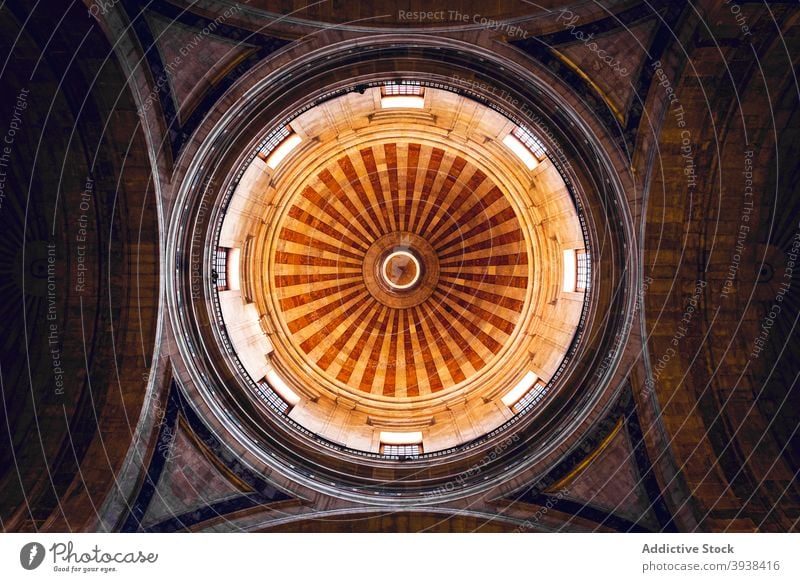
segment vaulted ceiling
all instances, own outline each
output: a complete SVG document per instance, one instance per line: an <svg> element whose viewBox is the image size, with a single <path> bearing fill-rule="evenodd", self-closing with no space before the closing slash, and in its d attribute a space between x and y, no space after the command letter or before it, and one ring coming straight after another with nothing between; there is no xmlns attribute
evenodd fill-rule
<svg viewBox="0 0 800 582"><path fill-rule="evenodd" d="M792 2L730 4L620 1L559 7L516 2L458 2L440 16L407 15L426 6L327 2L310 7L266 0L247 3L166 0L73 4L55 25L51 8L10 0L0 8L0 130L8 147L0 151L0 268L3 272L0 452L0 524L5 531L797 531L800 518L800 409L798 347L798 137L800 9ZM583 223L551 226L542 243L573 227L592 249L592 288L579 319L553 297L538 308L559 319L523 357L503 362L520 373L545 361L553 389L537 414L505 414L489 427L466 402L446 404L452 423L433 422L445 434L462 431L439 456L388 460L333 430L349 422L331 412L323 423L282 414L245 394L251 363L237 364L218 316L210 271L215 245L261 235L264 254L250 257L250 279L261 268L264 301L253 303L258 334L283 326L290 332L273 346L311 364L303 373L330 383L329 400L357 414L362 397L404 400L443 393L495 362L527 304L543 247L518 244L533 241L530 223L555 225L569 211ZM403 229L433 243L417 253L438 265L437 291L408 309L389 306L369 292L361 265L374 242L408 216ZM236 205L247 157L275 127L291 122L309 137L282 174L268 175L255 205ZM459 98L401 120L373 110L385 82L413 79ZM502 134L529 124L549 146L550 157L532 174L504 159ZM520 204L511 181L527 192L561 192L574 203L557 212L546 203ZM369 367L372 360L390 361L412 344L424 355L401 368ZM388 420L373 412L360 429L366 440ZM431 174L414 189L397 186L413 172ZM240 230L223 227L223 209L239 215ZM481 119L498 122L495 135L481 134ZM357 318L360 336L340 326ZM357 208L379 210L356 222ZM478 393L486 406L501 395ZM481 118L473 103L493 112Z"/></svg>

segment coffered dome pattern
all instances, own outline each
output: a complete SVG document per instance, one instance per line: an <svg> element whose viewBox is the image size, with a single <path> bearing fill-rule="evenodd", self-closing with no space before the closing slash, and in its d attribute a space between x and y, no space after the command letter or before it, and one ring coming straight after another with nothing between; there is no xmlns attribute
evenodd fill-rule
<svg viewBox="0 0 800 582"><path fill-rule="evenodd" d="M460 384L490 363L516 331L525 305L529 282L529 246L510 202L485 173L459 155L412 141L369 146L341 157L317 174L315 184L306 186L294 199L281 221L268 278L276 293L278 315L292 342L320 372L335 381L364 392L395 398L411 398L445 391Z"/></svg>
<svg viewBox="0 0 800 582"><path fill-rule="evenodd" d="M222 315L238 359L258 387L249 389L261 400L263 391L275 390L284 401L277 410L319 436L351 448L376 453L383 450L382 432L412 434L424 451L438 451L476 439L512 418L521 408L516 405L528 391L541 389L556 373L572 343L584 303L584 291L563 291L561 282L569 271L562 254L586 246L576 209L559 171L545 155L532 168L507 145L508 136L518 128L506 117L452 91L417 87L422 110L383 107L385 86L322 101L282 126L266 131L256 145L256 155L246 163L225 214L218 245L241 281L241 291L224 287L219 291Z"/></svg>

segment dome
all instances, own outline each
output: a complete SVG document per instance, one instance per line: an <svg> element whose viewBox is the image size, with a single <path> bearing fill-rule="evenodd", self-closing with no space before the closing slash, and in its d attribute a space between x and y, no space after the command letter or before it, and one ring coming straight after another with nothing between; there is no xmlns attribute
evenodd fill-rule
<svg viewBox="0 0 800 582"><path fill-rule="evenodd" d="M412 445L414 454L438 451L473 440L498 427L523 409L519 403L529 392L542 396L572 342L583 307L585 290L561 286L565 273L564 252L586 248L575 206L541 139L488 107L451 91L407 81L386 83L324 101L268 134L246 165L223 218L218 251L226 256L225 270L241 280L238 289L218 287L226 329L261 329L265 342L233 334L232 342L240 358L256 363L247 371L266 401L280 402L280 411L317 434L351 448L380 453L390 440Z"/></svg>
<svg viewBox="0 0 800 582"><path fill-rule="evenodd" d="M800 186L796 173L800 114L797 97L798 3L704 2L550 2L454 0L446 9L422 3L130 0L66 3L55 19L54 2L11 2L0 12L8 60L0 75L6 119L0 174L4 347L0 368L4 415L0 449L0 525L8 532L345 531L670 532L797 531L800 402L797 322Z"/></svg>

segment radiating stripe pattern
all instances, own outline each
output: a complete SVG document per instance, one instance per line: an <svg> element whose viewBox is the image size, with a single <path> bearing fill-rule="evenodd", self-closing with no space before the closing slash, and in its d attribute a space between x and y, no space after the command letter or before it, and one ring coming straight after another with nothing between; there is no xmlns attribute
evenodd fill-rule
<svg viewBox="0 0 800 582"><path fill-rule="evenodd" d="M499 187L482 171L459 155L424 144L397 141L351 151L332 162L300 188L279 220L273 251L270 282L279 317L291 343L320 374L353 390L391 398L415 398L445 391L469 379L493 362L515 333L525 308L529 276L530 251L514 208ZM388 233L412 233L424 239L434 251L439 271L437 288L421 304L395 307L385 305L372 296L364 280L364 257L374 242Z"/></svg>

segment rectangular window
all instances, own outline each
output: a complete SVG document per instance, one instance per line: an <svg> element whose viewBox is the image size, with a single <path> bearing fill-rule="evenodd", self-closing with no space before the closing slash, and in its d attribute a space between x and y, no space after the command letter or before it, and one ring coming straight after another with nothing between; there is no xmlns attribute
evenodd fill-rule
<svg viewBox="0 0 800 582"><path fill-rule="evenodd" d="M517 402L513 406L514 413L519 413L529 407L533 407L541 401L546 394L548 390L546 386L543 382L539 381Z"/></svg>
<svg viewBox="0 0 800 582"><path fill-rule="evenodd" d="M424 88L418 85L390 83L381 88L381 106L383 109L400 108L405 108L420 109L424 108Z"/></svg>
<svg viewBox="0 0 800 582"><path fill-rule="evenodd" d="M584 250L576 250L576 280L575 291L586 291L588 285L590 269L589 264L589 254Z"/></svg>
<svg viewBox="0 0 800 582"><path fill-rule="evenodd" d="M568 292L575 292L576 288L577 268L577 263L576 254L574 249L567 249L563 251L563 291Z"/></svg>
<svg viewBox="0 0 800 582"><path fill-rule="evenodd" d="M233 290L240 290L240 278L241 248L236 247L228 249L227 266L227 277L228 289Z"/></svg>
<svg viewBox="0 0 800 582"><path fill-rule="evenodd" d="M381 98L381 105L382 109L424 109L424 97L416 96L394 95L396 96L387 96Z"/></svg>
<svg viewBox="0 0 800 582"><path fill-rule="evenodd" d="M380 434L380 452L385 455L400 456L417 456L422 454L422 443L423 437L421 431L409 432L398 432L382 431Z"/></svg>
<svg viewBox="0 0 800 582"><path fill-rule="evenodd" d="M539 139L526 129L518 126L512 132L515 137L527 147L540 163L546 156L546 149Z"/></svg>
<svg viewBox="0 0 800 582"><path fill-rule="evenodd" d="M391 96L413 96L422 97L424 94L424 89L421 85L391 83L382 87L381 91L382 97Z"/></svg>
<svg viewBox="0 0 800 582"><path fill-rule="evenodd" d="M506 406L511 407L523 397L528 392L538 379L538 376L532 371L528 371L515 387L510 390L501 400Z"/></svg>
<svg viewBox="0 0 800 582"><path fill-rule="evenodd" d="M389 445L384 444L381 448L381 454L392 456L418 456L422 454L422 448L420 444L409 444L401 445L397 444Z"/></svg>
<svg viewBox="0 0 800 582"><path fill-rule="evenodd" d="M292 407L299 403L301 399L299 395L292 390L274 369L269 369L264 378L272 390L274 391L285 401Z"/></svg>
<svg viewBox="0 0 800 582"><path fill-rule="evenodd" d="M272 389L266 381L262 381L257 384L257 394L261 400L269 404L271 404L281 412L287 415L291 408L291 406L283 398Z"/></svg>
<svg viewBox="0 0 800 582"><path fill-rule="evenodd" d="M507 146L525 165L528 170L532 170L538 166L539 162L535 156L531 152L521 141L512 134L507 134L503 139L503 144Z"/></svg>
<svg viewBox="0 0 800 582"><path fill-rule="evenodd" d="M267 140L262 146L259 152L260 156L265 160L279 144L289 136L292 132L291 127L287 125L278 130L271 136Z"/></svg>
<svg viewBox="0 0 800 582"><path fill-rule="evenodd" d="M267 166L271 169L275 170L278 166L295 147L301 143L302 139L297 133L292 133L279 144L266 159Z"/></svg>
<svg viewBox="0 0 800 582"><path fill-rule="evenodd" d="M217 290L228 290L227 264L228 254L228 249L223 247L218 247L215 253L214 265L212 274L215 277Z"/></svg>

